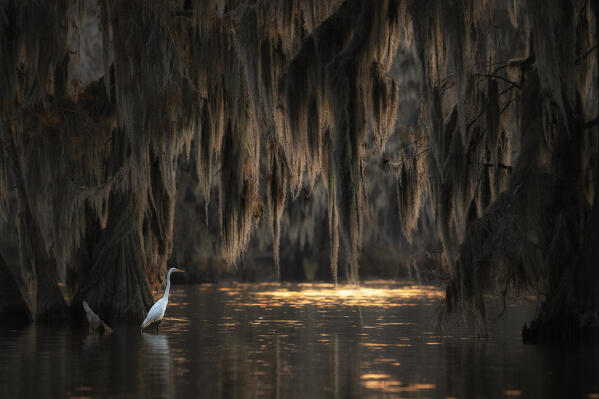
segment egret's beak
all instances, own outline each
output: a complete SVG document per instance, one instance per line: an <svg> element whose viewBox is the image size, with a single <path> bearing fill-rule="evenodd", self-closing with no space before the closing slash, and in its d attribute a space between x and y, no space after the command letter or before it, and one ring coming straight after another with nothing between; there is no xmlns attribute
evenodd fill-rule
<svg viewBox="0 0 599 399"><path fill-rule="evenodd" d="M176 267L175 272L184 272L186 271L177 268Z"/></svg>

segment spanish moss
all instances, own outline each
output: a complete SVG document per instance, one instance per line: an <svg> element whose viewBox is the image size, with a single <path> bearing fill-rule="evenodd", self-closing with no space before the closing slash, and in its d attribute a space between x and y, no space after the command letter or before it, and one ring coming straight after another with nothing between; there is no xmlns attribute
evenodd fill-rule
<svg viewBox="0 0 599 399"><path fill-rule="evenodd" d="M13 298L1 300L0 312L40 321L65 320L70 312L82 317L82 302L109 324L120 320L141 321L165 283L165 266L170 259L249 273L253 259L269 255L272 278L306 278L306 269L337 284L343 279L357 287L363 260L386 251L394 264L404 255L415 266L419 255L435 262L436 274L446 289L445 310L469 317L484 336L488 326L488 299L534 294L540 303L537 315L523 330L525 341L595 341L599 330L599 291L596 265L599 205L595 184L599 171L598 108L597 3L578 1L536 1L338 0L66 1L0 1L0 232L1 288Z"/></svg>

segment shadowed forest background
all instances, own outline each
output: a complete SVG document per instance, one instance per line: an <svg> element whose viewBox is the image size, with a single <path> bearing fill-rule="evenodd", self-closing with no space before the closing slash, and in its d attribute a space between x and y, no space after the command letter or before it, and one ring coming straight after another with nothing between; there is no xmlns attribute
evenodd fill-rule
<svg viewBox="0 0 599 399"><path fill-rule="evenodd" d="M598 4L594 1L289 0L41 1L0 0L0 318L48 322L79 314L83 299L106 321L141 321L163 286L167 264L185 268L190 282L214 282L220 279L357 281L368 277L405 277L436 281L446 286L445 309L473 319L485 331L487 298L535 294L540 304L536 318L522 331L526 341L574 341L599 339L599 191L595 189L599 172L597 22Z"/></svg>

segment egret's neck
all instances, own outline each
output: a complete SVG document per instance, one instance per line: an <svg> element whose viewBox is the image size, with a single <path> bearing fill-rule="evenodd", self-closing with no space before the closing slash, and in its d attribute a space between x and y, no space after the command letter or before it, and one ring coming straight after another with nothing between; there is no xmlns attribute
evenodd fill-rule
<svg viewBox="0 0 599 399"><path fill-rule="evenodd" d="M172 270L169 270L168 274L167 275L167 283L165 292L163 298L168 299L168 297L170 289L171 282L170 281Z"/></svg>

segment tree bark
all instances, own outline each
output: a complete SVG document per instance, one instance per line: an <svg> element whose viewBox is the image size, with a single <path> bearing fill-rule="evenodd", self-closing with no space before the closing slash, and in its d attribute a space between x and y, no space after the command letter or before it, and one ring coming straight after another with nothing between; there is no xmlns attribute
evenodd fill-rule
<svg viewBox="0 0 599 399"><path fill-rule="evenodd" d="M98 239L91 252L89 265L82 265L82 270L77 278L80 283L71 306L79 313L82 301L87 301L89 305L103 320L112 325L121 321L142 321L158 296L162 294L167 260L172 248L175 197L169 195L160 173L158 162L151 163L150 179L151 185L147 193L149 205L140 220L138 203L140 193L120 192L112 192L110 199L110 207L106 228L98 232L92 233Z"/></svg>
<svg viewBox="0 0 599 399"><path fill-rule="evenodd" d="M129 195L116 193L111 196L111 208L106 229L100 233L98 241L93 250L91 263L86 270L82 271L79 277L81 284L74 298L72 306L77 309L81 307L81 301L87 301L90 307L96 311L101 318L111 325L118 320L130 320L141 321L145 316L145 312L153 303L153 299L149 280L145 273L142 244L139 232L135 229L136 223L134 216L134 198Z"/></svg>
<svg viewBox="0 0 599 399"><path fill-rule="evenodd" d="M524 342L536 343L557 342L586 343L599 342L599 271L599 245L599 190L596 190L590 217L583 236L583 244L578 257L573 262L571 269L567 270L552 294L542 306L537 316L530 324L523 327L522 334Z"/></svg>
<svg viewBox="0 0 599 399"><path fill-rule="evenodd" d="M32 321L32 315L28 305L24 299L16 281L13 275L5 261L1 253L0 256L0 276L3 276L0 280L0 322L27 323Z"/></svg>
<svg viewBox="0 0 599 399"><path fill-rule="evenodd" d="M13 159L15 182L21 199L17 216L18 231L20 236L19 241L21 263L30 273L28 283L29 309L35 320L48 323L62 321L67 318L67 305L63 295L58 285L56 265L56 260L48 251L38 222L34 216L28 198L23 173L24 169L19 165L17 145L13 140Z"/></svg>

